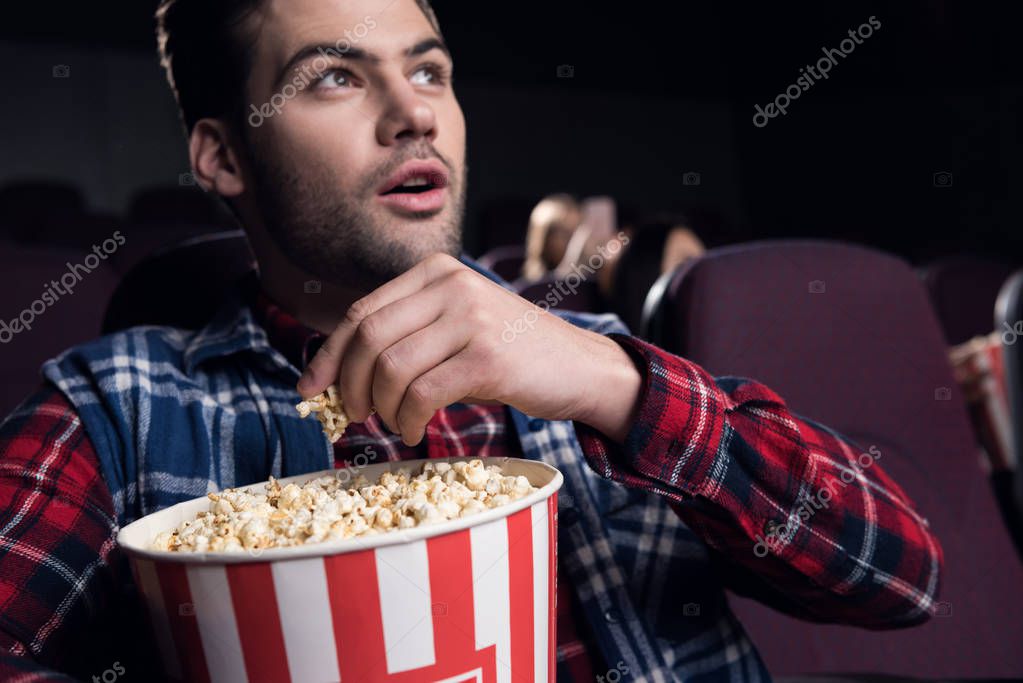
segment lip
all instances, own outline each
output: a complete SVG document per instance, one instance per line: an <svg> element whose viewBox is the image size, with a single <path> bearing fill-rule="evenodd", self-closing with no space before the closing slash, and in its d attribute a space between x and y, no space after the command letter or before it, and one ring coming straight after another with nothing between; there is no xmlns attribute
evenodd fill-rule
<svg viewBox="0 0 1023 683"><path fill-rule="evenodd" d="M438 211L443 208L446 201L448 182L448 171L440 162L416 160L403 165L380 186L377 197L381 202L399 210L410 212L427 212ZM427 176L435 187L429 191L418 193L383 194L418 176Z"/></svg>

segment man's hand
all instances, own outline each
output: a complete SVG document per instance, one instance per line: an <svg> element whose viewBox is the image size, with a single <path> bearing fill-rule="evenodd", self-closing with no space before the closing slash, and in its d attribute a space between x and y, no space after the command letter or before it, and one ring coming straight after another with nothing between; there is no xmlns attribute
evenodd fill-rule
<svg viewBox="0 0 1023 683"><path fill-rule="evenodd" d="M575 327L492 282L448 255L433 255L353 304L308 366L298 384L298 392L306 399L337 382L347 415L355 422L363 422L374 408L390 431L400 433L406 445L418 445L434 412L452 403L492 401L508 404L531 416L555 420L572 419L589 425L621 443L632 422L642 380L632 360L618 344L604 336Z"/></svg>

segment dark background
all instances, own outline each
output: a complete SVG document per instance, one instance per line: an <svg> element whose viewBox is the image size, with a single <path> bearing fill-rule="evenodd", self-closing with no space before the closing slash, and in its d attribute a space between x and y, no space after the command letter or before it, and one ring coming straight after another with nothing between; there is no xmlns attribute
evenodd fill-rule
<svg viewBox="0 0 1023 683"><path fill-rule="evenodd" d="M940 252L985 251L1016 260L1021 254L1019 185L1021 142L1017 122L1021 97L1017 15L1003 4L967 2L866 2L848 6L820 3L643 3L597 6L588 2L469 3L438 0L434 3L456 62L456 86L469 123L470 200L466 247L474 254L510 237L492 226L497 222L517 224L531 203L547 192L608 193L643 211L696 207L718 218L703 237L711 244L774 236L835 237L873 244L920 261ZM175 184L188 167L172 100L155 59L151 0L118 0L101 3L6 3L0 13L0 73L5 86L0 183L19 178L57 177L80 186L94 211L125 212L135 189ZM882 27L764 129L752 126L753 105L771 101L828 47L832 48L873 14ZM53 65L68 65L70 78L53 78ZM950 173L951 184L935 186L935 173ZM700 173L700 185L682 183L688 172ZM572 78L558 78L558 65L571 65Z"/></svg>

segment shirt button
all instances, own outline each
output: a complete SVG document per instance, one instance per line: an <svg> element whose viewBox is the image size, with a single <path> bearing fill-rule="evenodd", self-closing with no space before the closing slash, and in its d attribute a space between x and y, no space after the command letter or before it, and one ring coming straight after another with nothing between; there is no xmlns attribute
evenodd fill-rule
<svg viewBox="0 0 1023 683"><path fill-rule="evenodd" d="M604 617L606 622L610 624L617 624L620 620L620 613L617 608L611 608L604 613Z"/></svg>
<svg viewBox="0 0 1023 683"><path fill-rule="evenodd" d="M541 430L544 428L545 422L544 420L538 418L534 418L529 421L528 426L531 431L536 432Z"/></svg>

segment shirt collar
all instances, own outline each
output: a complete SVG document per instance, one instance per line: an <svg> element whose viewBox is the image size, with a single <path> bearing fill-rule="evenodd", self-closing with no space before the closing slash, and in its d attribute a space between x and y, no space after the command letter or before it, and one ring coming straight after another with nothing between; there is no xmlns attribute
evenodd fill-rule
<svg viewBox="0 0 1023 683"><path fill-rule="evenodd" d="M284 310L261 289L256 296L252 306L254 320L265 330L269 344L278 351L295 367L304 368L326 338L326 335L306 326Z"/></svg>

